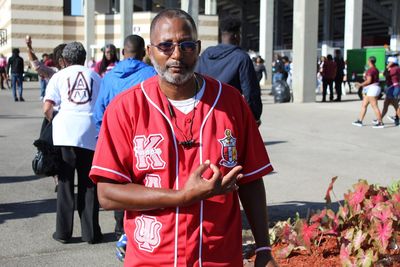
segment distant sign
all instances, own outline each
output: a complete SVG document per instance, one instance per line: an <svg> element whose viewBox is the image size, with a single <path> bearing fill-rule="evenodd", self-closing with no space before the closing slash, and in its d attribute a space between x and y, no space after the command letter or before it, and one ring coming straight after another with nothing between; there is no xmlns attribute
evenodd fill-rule
<svg viewBox="0 0 400 267"><path fill-rule="evenodd" d="M132 28L133 34L140 35L141 31L141 30L140 26L133 26Z"/></svg>

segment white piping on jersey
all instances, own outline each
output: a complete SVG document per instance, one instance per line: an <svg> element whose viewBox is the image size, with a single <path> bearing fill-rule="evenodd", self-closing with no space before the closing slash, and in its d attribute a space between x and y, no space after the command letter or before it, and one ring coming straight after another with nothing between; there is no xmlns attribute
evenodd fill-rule
<svg viewBox="0 0 400 267"><path fill-rule="evenodd" d="M249 176L250 176L265 169L271 166L271 163L268 164L252 172L245 174L243 174L244 177Z"/></svg>
<svg viewBox="0 0 400 267"><path fill-rule="evenodd" d="M157 109L167 121L171 129L173 136L174 146L176 157L176 164L175 162L176 168L176 176L175 180L176 184L176 190L179 190L179 168L178 170L179 164L178 151L175 132L174 131L173 126L170 120L169 119L162 111L151 99L147 94L144 89L144 82L141 82L141 89L147 100L147 101ZM175 237L174 258L174 266L176 267L177 265L178 251L178 234L179 214L179 207L176 207L175 228Z"/></svg>
<svg viewBox="0 0 400 267"><path fill-rule="evenodd" d="M203 151L202 147L203 129L208 118L211 114L215 107L220 97L222 90L222 86L220 81L218 81L219 85L219 89L218 94L211 108L204 119L201 125L200 130L200 143L199 147L200 149L200 164L204 163L203 162L203 154L202 156ZM199 240L199 266L201 267L202 265L202 246L203 238L202 240L203 232L203 199L200 203L200 222L199 229L200 227Z"/></svg>
<svg viewBox="0 0 400 267"><path fill-rule="evenodd" d="M90 168L93 169L98 169L110 172L111 173L116 174L126 179L131 182L132 182L131 178L121 173L114 170L98 166L94 165Z"/></svg>

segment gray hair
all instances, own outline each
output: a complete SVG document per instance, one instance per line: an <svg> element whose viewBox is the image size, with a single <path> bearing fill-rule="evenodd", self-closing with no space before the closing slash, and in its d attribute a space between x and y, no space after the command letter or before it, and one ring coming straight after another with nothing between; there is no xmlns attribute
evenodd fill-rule
<svg viewBox="0 0 400 267"><path fill-rule="evenodd" d="M63 50L62 55L62 56L69 64L74 65L83 65L86 59L86 52L84 46L79 42L72 42L67 44Z"/></svg>

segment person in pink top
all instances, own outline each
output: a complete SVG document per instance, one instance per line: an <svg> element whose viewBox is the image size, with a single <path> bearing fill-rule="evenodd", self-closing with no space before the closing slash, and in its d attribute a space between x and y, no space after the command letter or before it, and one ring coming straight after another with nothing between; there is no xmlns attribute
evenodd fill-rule
<svg viewBox="0 0 400 267"><path fill-rule="evenodd" d="M39 60L35 54L33 49L32 46L32 40L30 36L28 35L25 40L27 46L27 50L28 58L34 70L38 72L39 75L48 81L57 71L65 67L65 63L62 57L62 52L64 48L67 44L63 43L57 46L53 49L52 58L51 57L52 64L46 64L43 62L39 61Z"/></svg>
<svg viewBox="0 0 400 267"><path fill-rule="evenodd" d="M102 77L114 67L119 61L119 60L117 56L117 51L116 47L112 44L108 44L104 49L104 52L102 60L96 63L95 68L94 70Z"/></svg>
<svg viewBox="0 0 400 267"><path fill-rule="evenodd" d="M373 126L373 128L384 128L384 123L383 125L381 113L378 106L378 98L381 92L381 89L379 85L379 72L375 65L376 63L376 58L372 55L368 60L368 64L369 68L365 74L365 80L362 84L357 84L358 87L363 87L363 92L364 96L359 117L356 121L352 123L355 126L362 127L363 123L362 122L365 116L367 108L370 103L376 115L377 121Z"/></svg>
<svg viewBox="0 0 400 267"><path fill-rule="evenodd" d="M10 86L8 82L8 78L6 70L7 68L7 58L2 54L0 54L0 76L1 88L2 90L5 89L4 85L4 81L6 81L7 88L10 89Z"/></svg>
<svg viewBox="0 0 400 267"><path fill-rule="evenodd" d="M396 112L396 116L388 116L388 119L392 121L397 126L399 125L399 121L400 111L398 102L400 97L400 82L399 84L400 76L400 69L398 65L398 58L393 56L388 58L387 66L384 73L386 80L387 87L386 91L386 95L382 112L382 119L387 112L389 105L393 106Z"/></svg>

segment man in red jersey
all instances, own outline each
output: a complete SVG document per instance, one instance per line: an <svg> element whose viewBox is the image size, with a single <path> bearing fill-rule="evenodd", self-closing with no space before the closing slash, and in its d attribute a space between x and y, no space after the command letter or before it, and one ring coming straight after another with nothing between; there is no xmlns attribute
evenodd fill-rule
<svg viewBox="0 0 400 267"><path fill-rule="evenodd" d="M241 233L240 200L249 220L257 246L256 266L277 266L271 255L268 233L265 191L262 177L273 170L253 116L243 98L237 90L230 86L194 72L201 44L197 37L197 30L193 19L183 10L167 9L160 12L152 22L150 32L151 43L147 50L158 75L118 95L108 107L104 116L90 176L97 184L100 204L106 209L126 209L125 226L128 242L125 260L125 266L243 266L241 249L242 245Z"/></svg>

